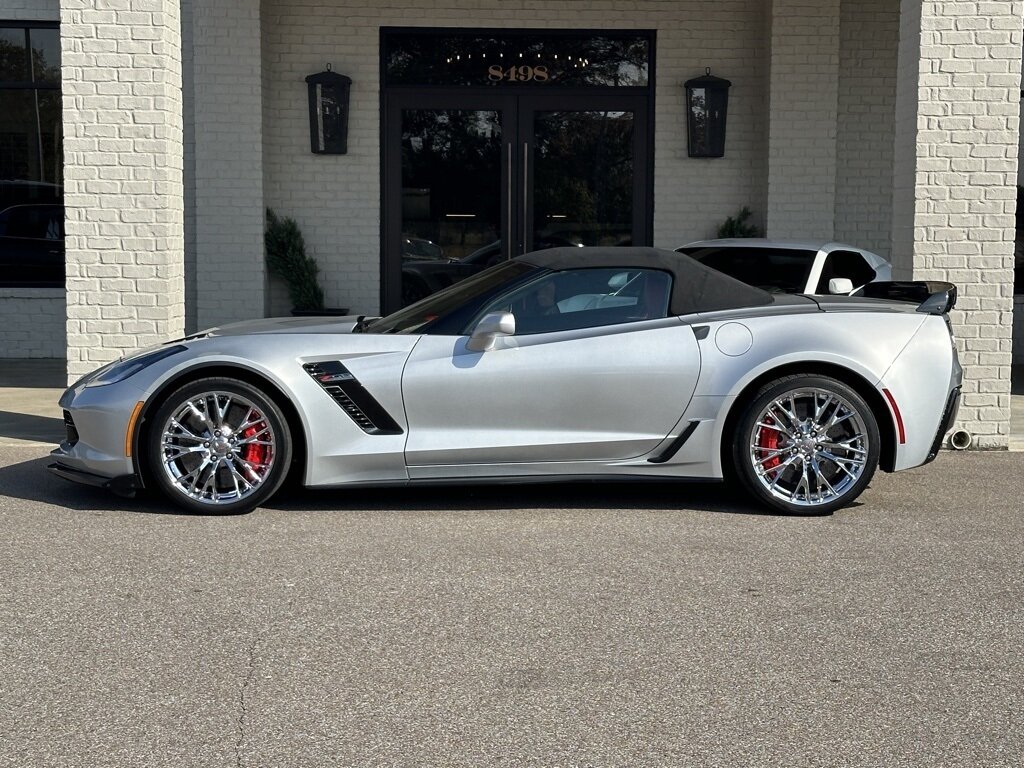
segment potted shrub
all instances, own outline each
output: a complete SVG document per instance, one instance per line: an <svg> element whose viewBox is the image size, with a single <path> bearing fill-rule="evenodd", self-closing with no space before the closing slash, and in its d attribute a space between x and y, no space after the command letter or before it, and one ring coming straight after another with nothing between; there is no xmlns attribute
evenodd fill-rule
<svg viewBox="0 0 1024 768"><path fill-rule="evenodd" d="M272 209L268 208L265 236L266 259L269 272L284 279L293 305L292 316L348 315L348 308L325 308L324 303L324 293L318 278L319 270L315 259L306 253L304 239L295 220L289 217L278 217Z"/></svg>
<svg viewBox="0 0 1024 768"><path fill-rule="evenodd" d="M744 206L735 217L727 217L726 221L718 227L717 237L720 239L743 238L755 238L759 236L759 232L756 226L747 222L753 214L748 207Z"/></svg>

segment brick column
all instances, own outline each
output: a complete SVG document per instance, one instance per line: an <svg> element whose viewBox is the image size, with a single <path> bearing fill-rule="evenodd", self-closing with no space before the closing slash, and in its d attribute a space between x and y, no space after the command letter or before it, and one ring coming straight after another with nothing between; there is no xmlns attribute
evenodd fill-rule
<svg viewBox="0 0 1024 768"><path fill-rule="evenodd" d="M65 162L67 337L68 375L71 380L125 353L175 337L183 333L182 135L179 0L61 0L62 73Z"/></svg>
<svg viewBox="0 0 1024 768"><path fill-rule="evenodd" d="M839 71L840 0L773 0L771 7L771 39L769 117L769 167L767 235L776 239L795 238L831 239L835 224L836 174L836 137Z"/></svg>
<svg viewBox="0 0 1024 768"><path fill-rule="evenodd" d="M196 116L194 155L195 191L195 292L197 329L265 315L264 205L263 198L261 34L259 0L221 0L217 2L195 1L192 6L194 112ZM304 93L305 83L299 82L295 89Z"/></svg>
<svg viewBox="0 0 1024 768"><path fill-rule="evenodd" d="M960 287L960 302L953 318L965 374L964 396L959 425L973 434L979 448L1006 448L1009 441L1013 263L1024 1L1012 0L989 2L903 0L897 95L894 196L893 257L898 276L951 281Z"/></svg>

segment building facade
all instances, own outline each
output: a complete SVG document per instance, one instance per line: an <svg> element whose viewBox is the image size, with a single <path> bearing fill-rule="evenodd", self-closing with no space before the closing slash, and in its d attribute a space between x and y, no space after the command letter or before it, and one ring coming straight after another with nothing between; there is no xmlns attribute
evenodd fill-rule
<svg viewBox="0 0 1024 768"><path fill-rule="evenodd" d="M295 220L320 268L328 305L370 314L397 307L418 289L404 265L436 255L494 259L546 244L631 242L672 248L714 235L724 220L748 206L754 224L771 238L845 241L891 259L897 277L951 280L962 291L954 322L967 377L960 420L981 448L1008 446L1014 320L1024 337L1024 296L1013 297L1024 1L890 0L555 0L510 4L487 0L223 0L5 0L0 6L0 40L26 50L28 77L0 74L0 97L35 100L35 129L19 129L11 110L0 110L0 177L63 194L64 285L0 279L0 357L67 357L70 379L135 348L234 320L288 313L292 305L281 282L267 275L263 244L266 208ZM720 159L689 157L684 82L709 70L730 81L725 154ZM351 79L345 155L312 153L307 77L328 66ZM46 106L52 93L53 35L59 38L61 117Z"/></svg>

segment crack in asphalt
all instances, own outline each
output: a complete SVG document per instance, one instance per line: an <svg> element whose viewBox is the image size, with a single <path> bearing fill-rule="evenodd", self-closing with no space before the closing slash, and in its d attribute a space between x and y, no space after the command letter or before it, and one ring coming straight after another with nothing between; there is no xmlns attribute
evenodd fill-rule
<svg viewBox="0 0 1024 768"><path fill-rule="evenodd" d="M239 708L236 723L238 735L235 745L235 758L236 768L242 768L243 762L243 752L247 737L246 728L248 716L250 712L247 700L247 693L250 687L254 684L256 672L256 650L261 641L271 633L280 621L279 619L270 623L254 637L248 647L246 662L246 672L239 690ZM295 601L295 597L290 597L283 615L291 617L293 612Z"/></svg>
<svg viewBox="0 0 1024 768"><path fill-rule="evenodd" d="M242 768L242 753L246 737L246 720L248 713L246 698L246 693L255 676L255 651L262 633L249 645L247 660L247 672L239 691L239 712L237 720L238 736L235 747L236 767Z"/></svg>

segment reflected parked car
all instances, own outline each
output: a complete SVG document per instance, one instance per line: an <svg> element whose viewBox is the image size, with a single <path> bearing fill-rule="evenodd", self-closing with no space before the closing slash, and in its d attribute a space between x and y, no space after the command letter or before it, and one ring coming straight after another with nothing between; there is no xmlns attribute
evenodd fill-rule
<svg viewBox="0 0 1024 768"><path fill-rule="evenodd" d="M407 259L403 253L402 280L402 303L407 306L451 285L469 277L504 260L502 249L502 243L499 239L480 248L461 259ZM577 245L559 237L555 236L543 239L536 243L536 250Z"/></svg>
<svg viewBox="0 0 1024 768"><path fill-rule="evenodd" d="M65 273L64 260L64 207L58 204L26 204L12 206L0 211L0 284L30 287L63 285Z"/></svg>
<svg viewBox="0 0 1024 768"><path fill-rule="evenodd" d="M779 241L756 238L743 239L724 239L695 242L676 249L705 265L746 283L773 293L803 294L812 295L851 294L870 282L891 281L891 264L880 256L869 251L841 243L813 241Z"/></svg>

